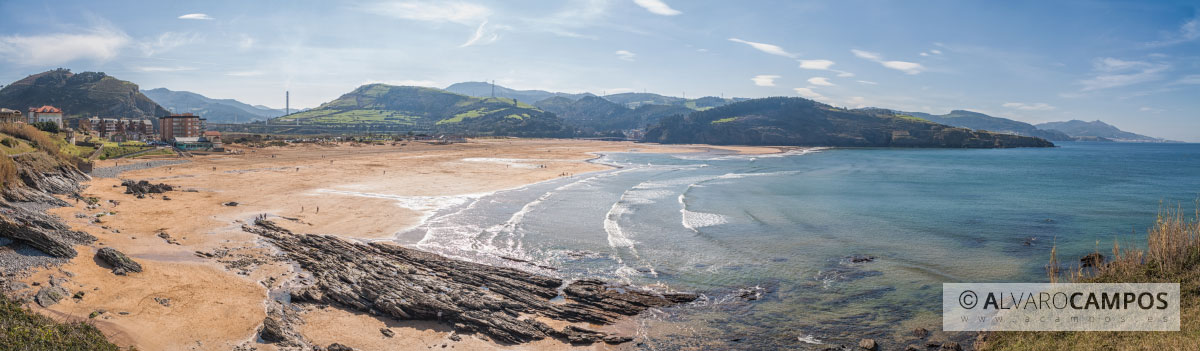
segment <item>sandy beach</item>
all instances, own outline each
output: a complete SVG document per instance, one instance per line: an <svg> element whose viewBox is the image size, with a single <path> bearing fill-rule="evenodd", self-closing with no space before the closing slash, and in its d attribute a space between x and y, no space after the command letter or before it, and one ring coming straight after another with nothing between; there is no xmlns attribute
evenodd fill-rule
<svg viewBox="0 0 1200 351"><path fill-rule="evenodd" d="M61 267L39 271L24 280L29 285L49 284L56 279L71 291L85 294L36 311L63 319L91 320L117 344L151 350L199 350L247 347L270 350L275 346L255 341L273 292L281 292L296 273L293 267L260 238L241 230L241 225L262 214L285 219L276 222L297 233L331 234L358 241L388 240L397 233L415 226L442 206L461 199L566 176L607 169L604 165L586 162L604 152L697 152L715 148L710 146L637 144L626 142L526 139L481 139L459 144L439 145L411 142L401 145L298 145L263 148L230 148L234 153L187 158L189 162L125 172L117 178L93 178L83 196L99 198L98 207L72 201L74 206L49 210L75 228L100 238L94 245L77 247L81 255ZM451 327L431 322L398 321L330 307L306 309L301 332L314 344L323 346L335 342L363 350L424 349L446 345L460 349L494 349L499 346L478 335L463 334L460 342L449 340ZM144 267L144 272L119 277L98 265L93 253L100 247L111 247L126 253ZM122 178L172 184L177 190L141 199L124 193ZM505 347L513 349L562 349L571 345L548 339L533 343ZM730 153L777 153L781 149L765 147L719 147ZM102 168L152 160L111 160L95 165ZM619 349L631 346L594 344L584 349ZM383 337L380 328L393 330L395 337Z"/></svg>

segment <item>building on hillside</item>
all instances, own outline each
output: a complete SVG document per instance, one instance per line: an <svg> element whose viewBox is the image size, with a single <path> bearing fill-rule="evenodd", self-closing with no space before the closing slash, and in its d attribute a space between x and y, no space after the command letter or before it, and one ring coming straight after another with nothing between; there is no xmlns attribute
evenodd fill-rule
<svg viewBox="0 0 1200 351"><path fill-rule="evenodd" d="M0 108L0 124L10 123L25 122L24 118L21 111L4 108Z"/></svg>
<svg viewBox="0 0 1200 351"><path fill-rule="evenodd" d="M124 140L139 140L150 139L154 132L153 123L149 120L144 119L112 118L107 118L91 117L85 121L90 130L97 132L101 137L116 141L114 138L118 138Z"/></svg>
<svg viewBox="0 0 1200 351"><path fill-rule="evenodd" d="M197 138L201 137L204 130L204 120L197 115L190 113L174 114L168 116L160 117L159 120L160 140L167 142L173 142L178 138Z"/></svg>
<svg viewBox="0 0 1200 351"><path fill-rule="evenodd" d="M27 118L29 123L50 122L57 124L61 129L66 127L63 123L63 113L61 109L49 105L45 105L38 108L30 108Z"/></svg>
<svg viewBox="0 0 1200 351"><path fill-rule="evenodd" d="M221 133L218 131L204 131L203 134L203 140L211 143L211 150L213 151L220 152L224 151L221 137Z"/></svg>

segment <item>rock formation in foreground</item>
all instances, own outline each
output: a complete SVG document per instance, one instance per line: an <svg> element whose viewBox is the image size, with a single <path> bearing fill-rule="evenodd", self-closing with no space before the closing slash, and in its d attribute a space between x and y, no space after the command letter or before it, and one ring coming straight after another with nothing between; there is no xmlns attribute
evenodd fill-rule
<svg viewBox="0 0 1200 351"><path fill-rule="evenodd" d="M631 341L629 337L612 335L572 326L557 330L531 317L538 316L561 321L609 324L623 317L636 315L650 308L667 306L694 301L698 295L687 293L661 293L630 286L619 286L593 280L578 280L568 284L562 280L508 268L497 267L446 258L435 254L384 243L360 244L325 235L295 234L266 220L242 227L245 231L262 236L278 247L312 277L304 287L292 292L292 301L335 305L402 320L437 320L451 325L457 330L482 334L502 343L520 343L552 337L576 343L608 342L617 343Z"/></svg>
<svg viewBox="0 0 1200 351"><path fill-rule="evenodd" d="M74 258L77 254L74 245L93 242L96 238L84 232L72 230L58 218L45 212L45 209L69 205L52 195L77 194L83 187L78 183L89 178L75 167L39 151L11 157L17 168L17 177L20 181L4 185L0 190L4 197L0 201L0 237L8 238L26 244L54 257L63 258Z"/></svg>

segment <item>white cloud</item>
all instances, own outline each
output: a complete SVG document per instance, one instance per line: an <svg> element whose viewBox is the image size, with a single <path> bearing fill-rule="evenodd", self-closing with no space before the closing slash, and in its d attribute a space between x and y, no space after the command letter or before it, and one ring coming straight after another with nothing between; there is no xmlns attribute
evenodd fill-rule
<svg viewBox="0 0 1200 351"><path fill-rule="evenodd" d="M877 53L870 52L856 49L852 49L851 52L857 57L874 61L880 61L882 60L881 56Z"/></svg>
<svg viewBox="0 0 1200 351"><path fill-rule="evenodd" d="M758 75L751 78L756 86L761 86L768 87L775 86L774 80L781 77L777 75Z"/></svg>
<svg viewBox="0 0 1200 351"><path fill-rule="evenodd" d="M377 84L383 84L397 86L411 86L430 87L434 87L439 86L436 81L428 80L371 80L363 83L360 85Z"/></svg>
<svg viewBox="0 0 1200 351"><path fill-rule="evenodd" d="M1159 113L1164 111L1163 109L1148 107L1144 106L1139 108L1139 111L1144 112Z"/></svg>
<svg viewBox="0 0 1200 351"><path fill-rule="evenodd" d="M79 33L62 33L26 36L14 35L0 36L0 52L5 52L3 59L12 62L29 65L55 65L83 59L89 59L99 61L106 61L112 59L118 55L121 49L128 45L132 41L125 33L109 26L99 26L85 32Z"/></svg>
<svg viewBox="0 0 1200 351"><path fill-rule="evenodd" d="M681 12L670 7L666 4L659 0L633 0L636 4L644 8L650 12L658 15L671 16L681 14Z"/></svg>
<svg viewBox="0 0 1200 351"><path fill-rule="evenodd" d="M264 72L257 70L252 70L250 71L238 71L228 72L224 75L230 76L239 77L247 77L260 76L264 74Z"/></svg>
<svg viewBox="0 0 1200 351"><path fill-rule="evenodd" d="M813 85L820 86L835 86L835 84L829 81L828 78L822 77L814 77L807 80L808 83Z"/></svg>
<svg viewBox="0 0 1200 351"><path fill-rule="evenodd" d="M757 50L770 54L793 58L797 56L796 54L790 53L778 46L770 44L754 42L744 40L736 38L730 38L729 41L731 41L748 45Z"/></svg>
<svg viewBox="0 0 1200 351"><path fill-rule="evenodd" d="M1177 32L1167 35L1165 39L1148 43L1145 45L1151 47L1163 47L1192 41L1200 39L1200 15L1187 21L1180 26Z"/></svg>
<svg viewBox="0 0 1200 351"><path fill-rule="evenodd" d="M1181 78L1172 84L1178 84L1195 85L1200 84L1200 74L1191 74L1193 75L1188 75Z"/></svg>
<svg viewBox="0 0 1200 351"><path fill-rule="evenodd" d="M813 60L798 60L801 69L820 70L836 72L838 77L852 77L855 75L849 72L837 70L831 68L835 63L834 61L821 59L817 59Z"/></svg>
<svg viewBox="0 0 1200 351"><path fill-rule="evenodd" d="M800 68L804 69L821 70L828 70L836 62L829 60L817 59L815 60L799 60L800 64Z"/></svg>
<svg viewBox="0 0 1200 351"><path fill-rule="evenodd" d="M863 84L871 85L875 85L879 84L876 82L863 80L859 80L856 82Z"/></svg>
<svg viewBox="0 0 1200 351"><path fill-rule="evenodd" d="M814 91L809 86L804 88L794 88L795 92L802 97L810 99L817 100L825 99L825 96Z"/></svg>
<svg viewBox="0 0 1200 351"><path fill-rule="evenodd" d="M636 56L636 54L632 52L625 50L619 50L615 52L619 60L620 59L626 61L634 61Z"/></svg>
<svg viewBox="0 0 1200 351"><path fill-rule="evenodd" d="M150 56L169 51L177 47L182 46L201 39L201 35L197 33L188 33L164 32L155 38L141 41L136 44L141 50L145 56Z"/></svg>
<svg viewBox="0 0 1200 351"><path fill-rule="evenodd" d="M1002 104L1003 107L1020 110L1031 111L1047 111L1056 109L1055 107L1050 105L1046 103L1029 103L1013 102L1010 102Z"/></svg>
<svg viewBox="0 0 1200 351"><path fill-rule="evenodd" d="M400 19L433 22L449 22L473 26L487 19L492 11L486 7L475 4L453 1L389 1L363 6L363 11Z"/></svg>
<svg viewBox="0 0 1200 351"><path fill-rule="evenodd" d="M930 53L937 55L941 55L942 53L942 51L935 49L931 50L930 49Z"/></svg>
<svg viewBox="0 0 1200 351"><path fill-rule="evenodd" d="M925 67L918 63L909 62L901 61L885 61L880 63L885 67L890 68L896 70L902 71L908 74L913 75L918 74L925 70Z"/></svg>
<svg viewBox="0 0 1200 351"><path fill-rule="evenodd" d="M857 57L876 62L887 68L901 71L907 74L913 75L918 74L926 70L924 66L918 63L902 61L890 61L884 60L880 54L863 50L851 49L852 53Z"/></svg>
<svg viewBox="0 0 1200 351"><path fill-rule="evenodd" d="M195 20L212 20L215 19L206 14L202 13L190 13L192 14L187 14L179 16L178 19Z"/></svg>
<svg viewBox="0 0 1200 351"><path fill-rule="evenodd" d="M245 34L241 34L238 43L238 47L242 49L248 49L253 47L256 42L254 38L250 36Z"/></svg>
<svg viewBox="0 0 1200 351"><path fill-rule="evenodd" d="M472 37L458 47L466 47L474 45L484 45L489 44L495 41L499 38L499 34L494 31L490 31L487 27L488 21L484 20L476 29Z"/></svg>
<svg viewBox="0 0 1200 351"><path fill-rule="evenodd" d="M168 72L191 71L197 69L193 67L174 67L152 66L143 66L141 67L136 67L135 69L142 72Z"/></svg>
<svg viewBox="0 0 1200 351"><path fill-rule="evenodd" d="M1099 58L1094 61L1094 71L1099 72L1094 77L1080 81L1083 91L1099 90L1119 87L1144 83L1163 79L1162 73L1171 67L1166 64L1137 61L1129 61L1112 58Z"/></svg>

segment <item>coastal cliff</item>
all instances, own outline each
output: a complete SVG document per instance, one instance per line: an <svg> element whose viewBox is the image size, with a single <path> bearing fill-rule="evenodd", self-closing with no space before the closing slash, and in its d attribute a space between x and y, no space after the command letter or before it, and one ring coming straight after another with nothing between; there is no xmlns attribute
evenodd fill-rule
<svg viewBox="0 0 1200 351"><path fill-rule="evenodd" d="M1052 142L1039 138L952 127L905 115L844 109L801 98L777 97L745 101L684 115L678 115L665 118L647 130L644 141L673 144L692 143L727 145L783 145L806 146L871 147L983 148L1054 147Z"/></svg>

